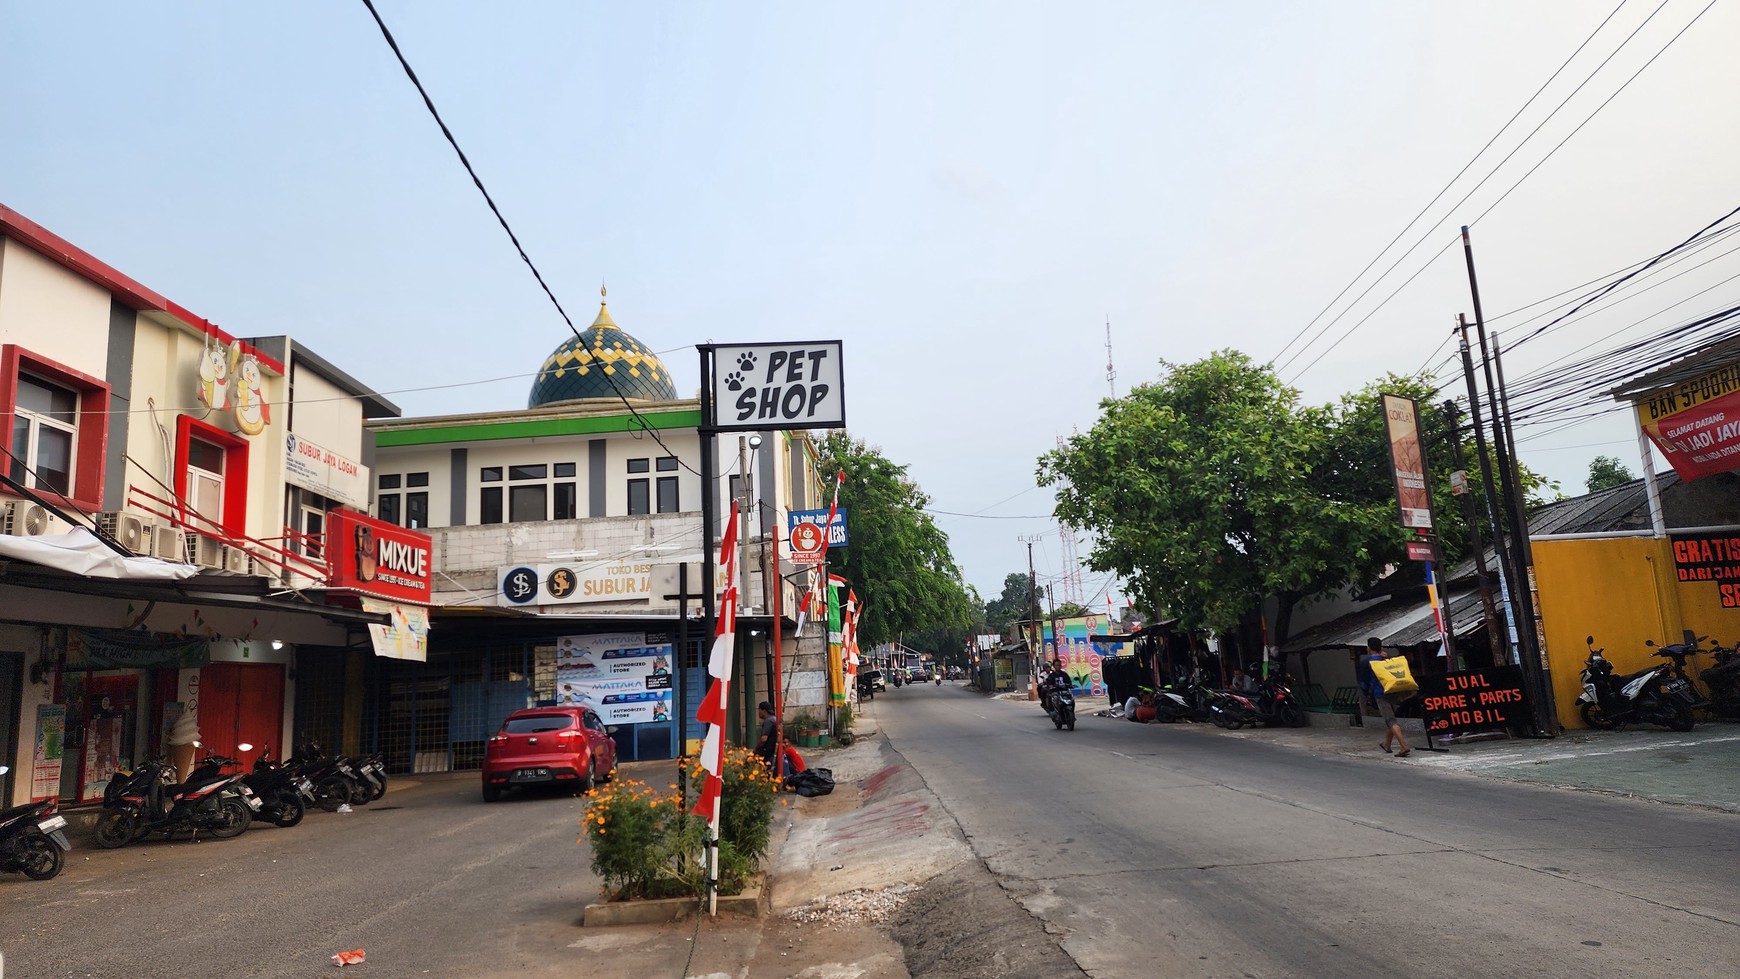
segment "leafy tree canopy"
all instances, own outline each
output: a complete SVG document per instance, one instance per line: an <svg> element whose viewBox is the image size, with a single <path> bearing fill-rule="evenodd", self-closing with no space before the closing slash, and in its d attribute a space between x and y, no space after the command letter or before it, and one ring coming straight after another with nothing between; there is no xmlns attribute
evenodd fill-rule
<svg viewBox="0 0 1740 979"><path fill-rule="evenodd" d="M964 630L971 624L977 596L970 596L951 555L947 536L923 509L930 500L908 476L906 470L861 441L835 431L820 446L823 473L845 472L839 503L849 513L850 546L828 553L830 571L844 577L858 593L862 607L859 638L865 648L927 629Z"/></svg>
<svg viewBox="0 0 1740 979"><path fill-rule="evenodd" d="M1637 478L1617 457L1606 455L1597 455L1591 460L1586 485L1588 492L1592 493L1616 487L1632 481Z"/></svg>
<svg viewBox="0 0 1740 979"><path fill-rule="evenodd" d="M1031 592L1029 575L1025 572L1012 572L1006 575L1001 595L984 604L984 616L991 631L1001 635L1006 634L1012 625L1029 614Z"/></svg>

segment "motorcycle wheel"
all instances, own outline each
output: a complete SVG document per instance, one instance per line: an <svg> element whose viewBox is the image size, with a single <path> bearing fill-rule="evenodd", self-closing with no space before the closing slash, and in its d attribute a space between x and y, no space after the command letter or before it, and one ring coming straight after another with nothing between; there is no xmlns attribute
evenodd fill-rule
<svg viewBox="0 0 1740 979"><path fill-rule="evenodd" d="M1695 723L1692 711L1688 706L1682 703L1671 704L1671 718L1665 723L1670 730L1683 733L1693 731Z"/></svg>
<svg viewBox="0 0 1740 979"><path fill-rule="evenodd" d="M1076 722L1074 717L1072 714L1066 722L1067 730L1074 731L1076 727Z"/></svg>
<svg viewBox="0 0 1740 979"><path fill-rule="evenodd" d="M1620 722L1610 717L1601 707L1598 703L1586 702L1580 705L1580 715L1585 724L1594 729L1601 730L1614 730L1620 727Z"/></svg>
<svg viewBox="0 0 1740 979"><path fill-rule="evenodd" d="M226 798L219 805L219 823L209 831L212 836L219 839L229 839L240 835L248 829L252 821L252 810L241 798Z"/></svg>
<svg viewBox="0 0 1740 979"><path fill-rule="evenodd" d="M135 813L125 810L114 810L103 813L98 819L94 828L94 838L100 848L114 849L126 846L138 838L138 821Z"/></svg>
<svg viewBox="0 0 1740 979"><path fill-rule="evenodd" d="M342 805L350 803L353 792L353 784L341 774L335 773L322 779L315 784L315 802L322 809L329 812L335 812Z"/></svg>
<svg viewBox="0 0 1740 979"><path fill-rule="evenodd" d="M377 800L384 797L387 792L388 786L388 778L383 772L375 776L379 782L379 787L375 792L373 798Z"/></svg>
<svg viewBox="0 0 1740 979"><path fill-rule="evenodd" d="M22 850L21 869L28 878L39 881L52 879L60 873L64 863L64 853L48 837L33 832L21 842Z"/></svg>
<svg viewBox="0 0 1740 979"><path fill-rule="evenodd" d="M1304 711L1295 704L1289 702L1282 704L1279 714L1280 720L1289 727L1301 727L1309 725L1308 718Z"/></svg>
<svg viewBox="0 0 1740 979"><path fill-rule="evenodd" d="M272 821L277 827L288 828L293 827L301 822L306 813L306 806L299 793L292 791L280 791L275 802L276 816Z"/></svg>

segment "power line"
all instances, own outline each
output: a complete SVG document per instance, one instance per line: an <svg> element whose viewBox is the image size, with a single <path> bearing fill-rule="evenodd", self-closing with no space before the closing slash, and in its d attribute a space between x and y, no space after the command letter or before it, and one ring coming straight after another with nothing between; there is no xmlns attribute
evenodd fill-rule
<svg viewBox="0 0 1740 979"><path fill-rule="evenodd" d="M362 0L407 76L417 90L430 114L453 149L481 195L543 291L576 338L582 337L580 332L537 268L438 111L429 94L400 48L394 37L375 7L373 0ZM667 446L626 397L608 371L600 371L601 375L641 427L667 454L678 459L679 465L698 476L703 475L682 460L678 454Z"/></svg>

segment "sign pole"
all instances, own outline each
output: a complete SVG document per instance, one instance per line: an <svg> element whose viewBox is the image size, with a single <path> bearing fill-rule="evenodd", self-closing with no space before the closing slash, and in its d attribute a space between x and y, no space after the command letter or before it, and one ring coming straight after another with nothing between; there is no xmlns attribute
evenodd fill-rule
<svg viewBox="0 0 1740 979"><path fill-rule="evenodd" d="M676 628L675 680L676 690L676 722L679 766L677 770L677 777L680 800L684 810L688 809L686 763L688 755L687 669L685 665L688 641L687 624L688 613L687 602L689 598L687 561L678 563L678 616Z"/></svg>

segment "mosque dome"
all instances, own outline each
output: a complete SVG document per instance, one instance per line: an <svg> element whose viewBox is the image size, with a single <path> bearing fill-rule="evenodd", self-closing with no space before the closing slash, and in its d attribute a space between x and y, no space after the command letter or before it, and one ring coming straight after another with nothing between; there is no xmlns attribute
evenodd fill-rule
<svg viewBox="0 0 1740 979"><path fill-rule="evenodd" d="M650 349L617 327L608 313L607 303L601 302L599 313L589 328L558 346L544 361L528 396L528 408L593 399L644 401L674 401L678 398L667 367Z"/></svg>

